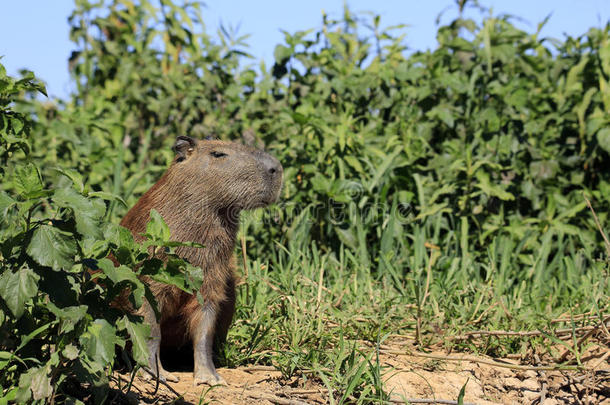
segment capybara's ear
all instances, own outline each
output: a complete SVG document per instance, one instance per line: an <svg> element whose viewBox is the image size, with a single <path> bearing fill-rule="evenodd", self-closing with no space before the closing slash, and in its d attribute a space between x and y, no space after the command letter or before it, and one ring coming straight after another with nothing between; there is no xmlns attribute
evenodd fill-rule
<svg viewBox="0 0 610 405"><path fill-rule="evenodd" d="M192 154L195 149L197 144L196 140L187 136L178 136L172 148L176 154L178 161L182 161Z"/></svg>

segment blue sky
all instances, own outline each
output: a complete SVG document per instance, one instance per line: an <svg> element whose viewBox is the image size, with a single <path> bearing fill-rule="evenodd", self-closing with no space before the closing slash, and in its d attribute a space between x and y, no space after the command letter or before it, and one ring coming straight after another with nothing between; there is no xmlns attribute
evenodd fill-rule
<svg viewBox="0 0 610 405"><path fill-rule="evenodd" d="M7 69L9 74L14 75L21 67L32 70L47 83L49 96L66 97L70 90L67 61L73 46L69 39L69 29L67 21L73 5L72 0L0 0L2 15L0 19L0 50L1 62ZM206 0L204 11L204 21L210 34L214 35L221 21L226 25L239 26L239 34L249 34L250 53L258 60L263 59L270 65L273 59L273 48L284 39L280 29L292 32L321 26L322 9L331 16L341 16L344 0L309 0L305 1L275 0ZM546 36L562 39L565 33L573 36L585 33L589 28L604 26L610 19L610 0L480 0L480 4L493 9L494 14L505 13L516 15L524 20L515 24L528 31L534 31L538 22L552 12L552 16L542 33ZM425 1L405 0L348 0L348 4L353 11L372 11L381 15L382 25L408 24L406 43L411 50L423 50L436 47L436 30L435 19L442 10L447 9L441 21L450 21L456 14L455 2L451 0L429 0Z"/></svg>

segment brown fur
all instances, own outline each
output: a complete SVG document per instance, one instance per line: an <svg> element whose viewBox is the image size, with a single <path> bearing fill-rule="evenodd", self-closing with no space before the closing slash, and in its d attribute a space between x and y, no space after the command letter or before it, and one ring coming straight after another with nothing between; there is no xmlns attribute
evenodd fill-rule
<svg viewBox="0 0 610 405"><path fill-rule="evenodd" d="M151 209L156 209L170 228L172 240L186 242L199 242L204 248L186 247L175 248L177 254L203 269L204 281L200 291L205 303L217 312L215 333L217 340L225 337L234 312L235 300L235 262L233 254L240 211L268 205L277 199L281 186L282 168L278 161L264 152L239 144L214 140L199 141L185 137L179 137L175 145L176 157L167 171L156 184L144 194L122 220L121 225L131 230L136 240L142 240ZM194 295L186 293L175 287L147 280L157 300L161 316L160 324L163 344L180 345L189 340L193 340L204 315L200 304Z"/></svg>

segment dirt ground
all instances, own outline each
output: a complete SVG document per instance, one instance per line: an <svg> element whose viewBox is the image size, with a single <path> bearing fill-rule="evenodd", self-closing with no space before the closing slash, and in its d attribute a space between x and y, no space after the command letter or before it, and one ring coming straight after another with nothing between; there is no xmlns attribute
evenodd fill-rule
<svg viewBox="0 0 610 405"><path fill-rule="evenodd" d="M396 341L391 344L382 346L380 352L380 361L384 371L384 380L392 403L429 403L456 404L460 390L466 383L464 403L479 404L567 404L582 403L610 405L610 349L601 345L594 345L586 352L581 361L586 371L561 371L534 369L532 364L546 364L534 355L535 360L518 358L502 359L477 356L460 353L447 354L441 351L417 352L409 342ZM174 372L180 379L179 383L161 384L136 378L128 396L128 403L166 403L174 401L184 404L274 404L289 405L329 403L329 392L319 380L294 377L289 380L284 379L280 372L269 366L252 366L233 369L221 368L217 371L226 381L228 385L222 387L192 386L192 372ZM129 376L114 374L124 388ZM336 398L341 393L334 393Z"/></svg>

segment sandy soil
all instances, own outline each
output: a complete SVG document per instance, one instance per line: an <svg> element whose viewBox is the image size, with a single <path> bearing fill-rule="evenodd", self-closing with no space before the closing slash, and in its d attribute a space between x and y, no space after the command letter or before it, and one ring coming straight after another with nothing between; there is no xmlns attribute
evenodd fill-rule
<svg viewBox="0 0 610 405"><path fill-rule="evenodd" d="M588 371L558 371L506 368L512 365L530 367L533 361L524 359L496 359L460 353L447 354L441 351L415 352L412 344L405 341L396 341L391 344L382 346L380 360L383 367L386 390L391 393L391 401L397 403L415 403L419 400L436 400L444 404L456 403L461 388L466 384L464 402L476 404L545 404L584 403L610 405L610 349L601 345L595 345L583 356L582 363ZM219 368L219 373L229 384L225 387L192 386L192 373L183 371L173 372L180 378L180 382L156 387L155 381L145 381L137 377L127 398L130 403L168 403L180 398L177 403L205 404L209 403L230 404L280 404L284 405L321 404L329 403L329 392L318 379L294 377L290 380L284 379L279 371L267 366L251 366L233 369ZM125 387L128 375L115 374ZM116 396L114 402L125 402L126 396Z"/></svg>

